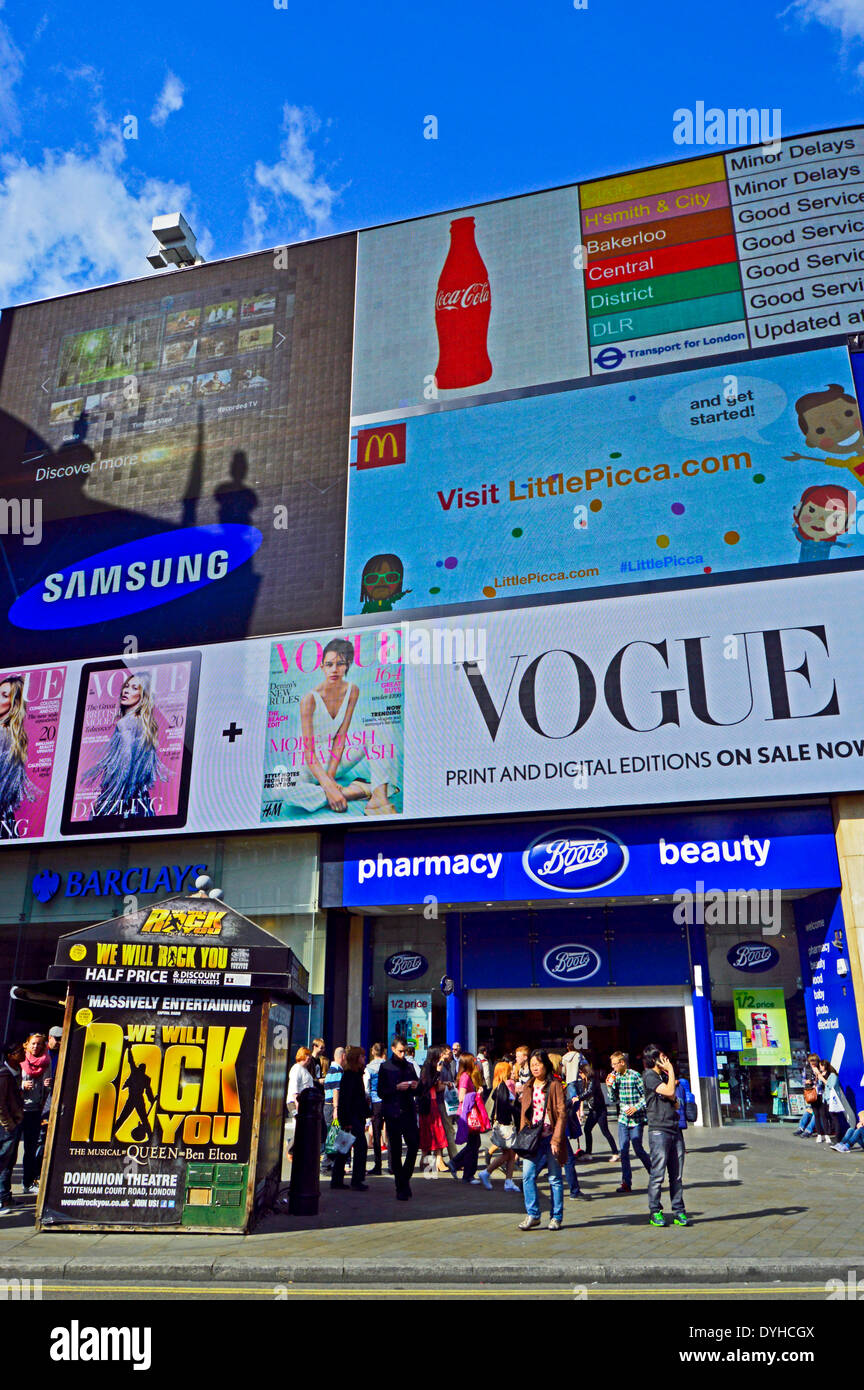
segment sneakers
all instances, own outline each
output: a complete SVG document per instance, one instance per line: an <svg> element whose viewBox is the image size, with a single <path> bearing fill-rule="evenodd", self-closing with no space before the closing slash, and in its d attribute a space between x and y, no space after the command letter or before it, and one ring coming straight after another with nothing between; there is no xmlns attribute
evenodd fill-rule
<svg viewBox="0 0 864 1390"><path fill-rule="evenodd" d="M553 1217L549 1221L547 1229L551 1231L557 1231L561 1229L562 1222L558 1219Z"/></svg>
<svg viewBox="0 0 864 1390"><path fill-rule="evenodd" d="M519 1223L518 1230L526 1231L540 1227L541 1222L539 1217L527 1216Z"/></svg>
<svg viewBox="0 0 864 1390"><path fill-rule="evenodd" d="M622 1183L615 1191L618 1194L627 1194L631 1193L632 1189L630 1185Z"/></svg>
<svg viewBox="0 0 864 1390"><path fill-rule="evenodd" d="M483 1170L479 1174L479 1180L486 1190L491 1191L492 1187L491 1177L487 1171Z"/></svg>
<svg viewBox="0 0 864 1390"><path fill-rule="evenodd" d="M842 1142L838 1142L832 1146L836 1151L846 1153L850 1152L850 1146Z"/></svg>
<svg viewBox="0 0 864 1390"><path fill-rule="evenodd" d="M571 1200L576 1200L591 1201L590 1195L580 1190L568 1193Z"/></svg>
<svg viewBox="0 0 864 1390"><path fill-rule="evenodd" d="M38 1186L37 1182L23 1188L23 1195L29 1196L38 1195Z"/></svg>
<svg viewBox="0 0 864 1390"><path fill-rule="evenodd" d="M665 1227L665 1221L664 1214L662 1212L655 1212L650 1215L649 1224L654 1227Z"/></svg>
<svg viewBox="0 0 864 1390"><path fill-rule="evenodd" d="M522 1191L519 1185L511 1179L507 1179L505 1179L504 1188L505 1191L516 1192Z"/></svg>
<svg viewBox="0 0 864 1390"><path fill-rule="evenodd" d="M682 1212L673 1214L673 1220L672 1224L675 1226L688 1226L691 1224L686 1212L682 1211Z"/></svg>
<svg viewBox="0 0 864 1390"><path fill-rule="evenodd" d="M5 1204L0 1206L0 1218L13 1214L13 1205Z"/></svg>
<svg viewBox="0 0 864 1390"><path fill-rule="evenodd" d="M607 1160L611 1164L615 1164L620 1163L620 1154L615 1153Z"/></svg>

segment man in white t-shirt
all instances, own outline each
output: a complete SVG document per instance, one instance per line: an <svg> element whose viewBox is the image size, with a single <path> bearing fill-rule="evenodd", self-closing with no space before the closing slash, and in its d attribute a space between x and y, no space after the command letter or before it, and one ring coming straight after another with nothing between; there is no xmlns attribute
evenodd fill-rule
<svg viewBox="0 0 864 1390"><path fill-rule="evenodd" d="M564 1082L565 1086L575 1082L578 1077L579 1067L585 1064L586 1059L579 1049L578 1040L574 1038L571 1051L570 1049L562 1058L562 1064L564 1075Z"/></svg>

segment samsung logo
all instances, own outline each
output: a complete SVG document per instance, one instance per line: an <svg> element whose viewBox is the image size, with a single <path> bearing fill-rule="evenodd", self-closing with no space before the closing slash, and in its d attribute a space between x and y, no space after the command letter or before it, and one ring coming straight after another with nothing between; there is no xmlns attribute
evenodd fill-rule
<svg viewBox="0 0 864 1390"><path fill-rule="evenodd" d="M611 883L623 873L629 860L629 853L625 845L611 833L594 827L576 826L536 838L523 854L523 866L527 875L542 887L569 895L592 891Z"/></svg>
<svg viewBox="0 0 864 1390"><path fill-rule="evenodd" d="M579 944L567 944L554 947L547 952L542 961L543 971L559 983L579 983L592 977L600 970L601 960L599 954L592 948Z"/></svg>
<svg viewBox="0 0 864 1390"><path fill-rule="evenodd" d="M16 626L31 630L49 630L82 626L106 621L178 599L222 578L251 558L262 544L262 533L255 528L236 524L184 528L119 545L49 575L18 598L9 610L9 619Z"/></svg>
<svg viewBox="0 0 864 1390"><path fill-rule="evenodd" d="M778 950L768 943L762 942L743 942L737 944L728 951L727 960L734 969L747 973L757 973L769 970L780 960Z"/></svg>

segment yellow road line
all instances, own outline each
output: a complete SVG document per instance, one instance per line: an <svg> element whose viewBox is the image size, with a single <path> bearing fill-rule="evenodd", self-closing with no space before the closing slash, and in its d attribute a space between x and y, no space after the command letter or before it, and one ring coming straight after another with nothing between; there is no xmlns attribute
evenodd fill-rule
<svg viewBox="0 0 864 1390"><path fill-rule="evenodd" d="M76 1293L89 1292L143 1294L199 1294L205 1290L216 1295L245 1295L277 1299L271 1290L276 1286L289 1296L340 1297L420 1297L463 1296L470 1291L472 1297L526 1297L533 1293L570 1295L571 1285L534 1286L522 1285L516 1287L464 1285L444 1288L440 1287L383 1290L380 1286L355 1288L338 1285L321 1286L317 1285L276 1284L261 1289L250 1285L226 1286L214 1281L192 1286L119 1285L106 1282L97 1284L42 1284L42 1291ZM585 1287L589 1297L609 1297L630 1296L648 1298L659 1296L683 1297L692 1295L715 1296L719 1293L759 1294L825 1293L825 1284L815 1286L737 1286L721 1285L667 1288Z"/></svg>

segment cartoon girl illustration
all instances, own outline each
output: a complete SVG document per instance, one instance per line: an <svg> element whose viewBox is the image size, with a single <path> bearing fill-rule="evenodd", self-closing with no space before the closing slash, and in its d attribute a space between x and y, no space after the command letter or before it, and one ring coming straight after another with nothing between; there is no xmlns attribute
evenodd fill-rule
<svg viewBox="0 0 864 1390"><path fill-rule="evenodd" d="M369 758L364 743L352 748L347 738L359 696L359 687L345 679L353 661L353 644L346 639L334 638L325 646L322 658L323 681L301 699L300 708L303 754L303 764L298 784L292 795L293 802L311 813L328 806L334 811L345 812L350 801L366 799L364 814L370 816L398 814L389 797L398 790L391 758ZM356 775L356 768L368 758L369 780Z"/></svg>
<svg viewBox="0 0 864 1390"><path fill-rule="evenodd" d="M129 673L121 688L115 726L107 748L101 759L83 775L82 782L85 786L99 782L99 790L90 813L91 820L110 815L124 817L155 816L150 793L155 781L167 781L171 774L158 757L158 728L152 694L150 673L144 670Z"/></svg>
<svg viewBox="0 0 864 1390"><path fill-rule="evenodd" d="M864 481L864 453L862 449L862 421L857 399L835 383L823 390L806 394L795 401L799 426L808 446L823 451L825 457L817 458L796 453L784 457L786 461L812 461L850 469L856 477Z"/></svg>
<svg viewBox="0 0 864 1390"><path fill-rule="evenodd" d="M39 789L26 777L28 737L25 725L27 708L24 692L24 676L10 675L0 682L0 839L19 838L17 814L22 800L34 801Z"/></svg>
<svg viewBox="0 0 864 1390"><path fill-rule="evenodd" d="M797 507L793 510L794 534L800 543L799 563L821 562L829 559L833 545L848 549L850 543L839 540L839 536L851 529L854 519L856 503L855 494L839 486L810 486L803 493Z"/></svg>
<svg viewBox="0 0 864 1390"><path fill-rule="evenodd" d="M362 614L392 611L394 604L412 592L410 589L403 589L404 568L400 559L394 554L380 554L372 557L363 570L360 599L363 606L361 610Z"/></svg>

